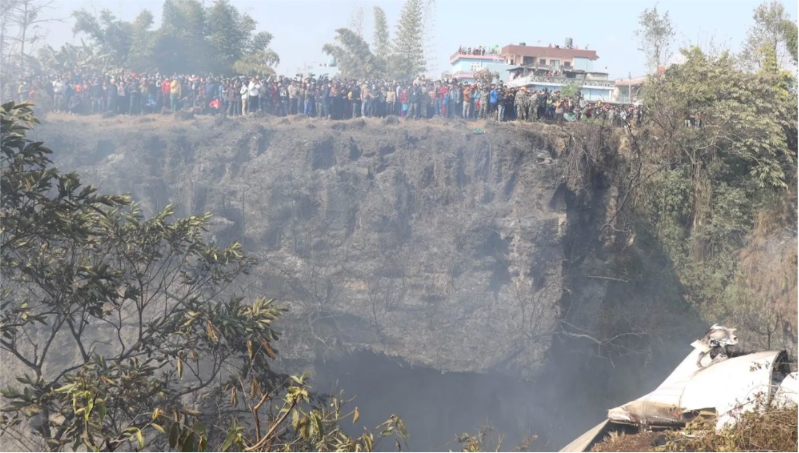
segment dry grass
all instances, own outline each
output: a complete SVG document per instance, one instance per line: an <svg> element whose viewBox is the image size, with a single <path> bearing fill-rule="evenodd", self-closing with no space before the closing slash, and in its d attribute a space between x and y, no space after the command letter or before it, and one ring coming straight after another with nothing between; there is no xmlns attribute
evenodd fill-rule
<svg viewBox="0 0 799 453"><path fill-rule="evenodd" d="M697 452L724 451L797 451L797 406L786 408L771 407L763 411L751 411L738 415L736 423L731 427L718 432L715 428L715 419L690 424L681 430L658 432L642 432L634 434L624 434L612 433L603 441L595 445L591 450L597 452L614 452L649 451L672 452L684 451Z"/></svg>
<svg viewBox="0 0 799 453"><path fill-rule="evenodd" d="M345 130L395 128L413 131L420 131L434 133L447 130L455 130L469 135L479 128L489 134L501 134L503 130L520 130L540 132L550 134L553 140L564 140L559 134L562 130L572 130L585 126L578 123L564 123L563 127L541 122L504 122L500 123L483 119L466 121L459 118L446 119L438 117L419 120L408 120L396 117L398 121L393 124L386 124L385 118L361 118L345 120L329 120L325 118L307 117L303 115L293 115L286 117L278 117L270 115L243 117L239 116L222 118L218 116L198 115L189 119L177 119L173 113L167 114L156 113L139 116L116 115L106 118L99 115L72 115L61 112L49 112L44 115L43 121L64 124L81 128L92 127L115 130L150 130L167 129L177 126L185 127L204 128L219 126L224 127L237 127L243 124L260 124L275 128L304 131L311 128ZM555 147L560 149L563 145Z"/></svg>
<svg viewBox="0 0 799 453"><path fill-rule="evenodd" d="M693 426L689 425L683 432L671 432L667 434L667 442L656 451L768 451L797 451L797 406L782 408L773 407L763 411L752 411L744 413L737 417L736 425L721 431L715 431L714 422L705 422Z"/></svg>
<svg viewBox="0 0 799 453"><path fill-rule="evenodd" d="M116 115L105 118L100 115L72 115L61 112L48 112L43 116L46 121L79 125L101 125L105 127L119 128L142 127L150 129L166 128L185 124L209 125L220 121L220 116L202 115L197 115L193 118L185 120L177 119L173 113L167 114L156 113L138 116ZM384 118L360 118L353 120L329 120L325 118L307 117L303 115L293 115L286 117L278 117L269 115L254 117L226 117L224 121L231 125L246 123L257 123L280 127L289 127L296 126L307 127L308 123L320 127L331 126L335 124L350 124L363 120L367 126L376 127L384 126ZM468 121L457 119L444 119L436 117L431 119L417 120L407 120L403 118L398 118L398 126L414 130L429 128L456 128L470 130L498 125L499 123L484 120ZM533 129L542 125L536 123L525 123L516 125ZM514 123L501 123L506 127Z"/></svg>
<svg viewBox="0 0 799 453"><path fill-rule="evenodd" d="M662 434L650 431L645 431L635 434L620 434L616 432L612 432L604 441L595 445L591 451L598 452L627 452L652 451L653 446Z"/></svg>

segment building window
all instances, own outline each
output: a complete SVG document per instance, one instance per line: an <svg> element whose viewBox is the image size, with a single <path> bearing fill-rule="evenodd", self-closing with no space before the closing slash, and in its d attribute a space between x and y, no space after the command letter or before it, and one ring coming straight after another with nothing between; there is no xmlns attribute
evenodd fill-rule
<svg viewBox="0 0 799 453"><path fill-rule="evenodd" d="M526 65L534 64L535 60L535 57L531 57L525 56L523 58L523 64Z"/></svg>
<svg viewBox="0 0 799 453"><path fill-rule="evenodd" d="M540 58L539 63L542 66L546 66L547 62L547 60L545 59L541 59Z"/></svg>
<svg viewBox="0 0 799 453"><path fill-rule="evenodd" d="M566 60L563 64L563 66L567 68L571 67L571 62L567 61Z"/></svg>

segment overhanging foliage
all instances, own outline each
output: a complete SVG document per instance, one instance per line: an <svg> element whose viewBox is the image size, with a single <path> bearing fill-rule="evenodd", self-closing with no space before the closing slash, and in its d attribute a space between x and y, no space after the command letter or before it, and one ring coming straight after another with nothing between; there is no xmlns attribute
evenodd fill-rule
<svg viewBox="0 0 799 453"><path fill-rule="evenodd" d="M306 377L280 375L271 369L270 361L276 359L278 334L272 325L285 310L266 298L244 299L232 284L255 264L236 243L222 249L204 240L209 214L175 219L170 205L148 220L127 196L103 195L91 186L83 186L77 174L61 174L49 161L50 149L25 137L36 121L30 104L2 105L2 194L0 270L4 277L0 323L0 349L10 362L4 364L15 371L16 383L2 390L0 430L30 450L167 450L192 451L217 450L302 450L371 451L377 438L368 431L355 439L341 432L339 421L346 417L359 418L358 410L346 411L341 397L321 397L311 392ZM402 420L394 415L379 427L380 437L393 436L399 447L406 434Z"/></svg>

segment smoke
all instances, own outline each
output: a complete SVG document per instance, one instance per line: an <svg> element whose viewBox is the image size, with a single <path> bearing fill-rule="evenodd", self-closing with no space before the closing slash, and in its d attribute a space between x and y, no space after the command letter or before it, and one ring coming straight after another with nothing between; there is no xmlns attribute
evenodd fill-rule
<svg viewBox="0 0 799 453"><path fill-rule="evenodd" d="M353 353L339 360L316 363L314 367L317 373L316 386L317 391L344 390L345 399L355 397L351 404L360 408L361 418L357 426L348 426L350 430L372 429L393 414L399 415L407 425L410 436L408 448L415 451L426 450L438 451L460 450L457 437L465 433L475 435L480 427L491 426L498 433L505 434L502 450L509 450L522 441L525 435L542 434L546 429L546 414L541 411L534 384L513 379L498 373L446 373L430 368L413 366L400 359L365 351ZM545 446L543 440L533 448L548 450L554 446ZM394 448L393 443L382 446L390 450Z"/></svg>

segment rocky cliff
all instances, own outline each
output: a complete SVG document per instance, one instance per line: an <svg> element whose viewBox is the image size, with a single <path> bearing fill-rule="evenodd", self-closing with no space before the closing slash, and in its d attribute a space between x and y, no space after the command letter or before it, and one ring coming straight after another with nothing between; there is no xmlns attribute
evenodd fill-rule
<svg viewBox="0 0 799 453"><path fill-rule="evenodd" d="M654 241L626 236L607 227L617 208L624 161L624 134L582 125L564 128L544 125L469 124L462 122L400 122L393 118L330 122L299 117L288 119L192 119L181 121L168 117L89 119L52 117L34 132L55 151L54 161L63 170L77 170L84 180L108 192L130 192L149 214L173 203L179 215L213 213L210 235L218 242L240 241L261 264L237 290L274 297L291 309L281 323L281 365L290 370L313 369L324 379L325 363L339 363L359 350L401 359L406 364L447 372L469 372L536 383L497 386L487 394L505 406L504 416L521 424L518 408L538 414L552 432L562 431L563 440L587 427L603 409L645 392L680 356L683 349L671 347L670 339L691 322L668 267ZM464 432L475 426L452 427Z"/></svg>

